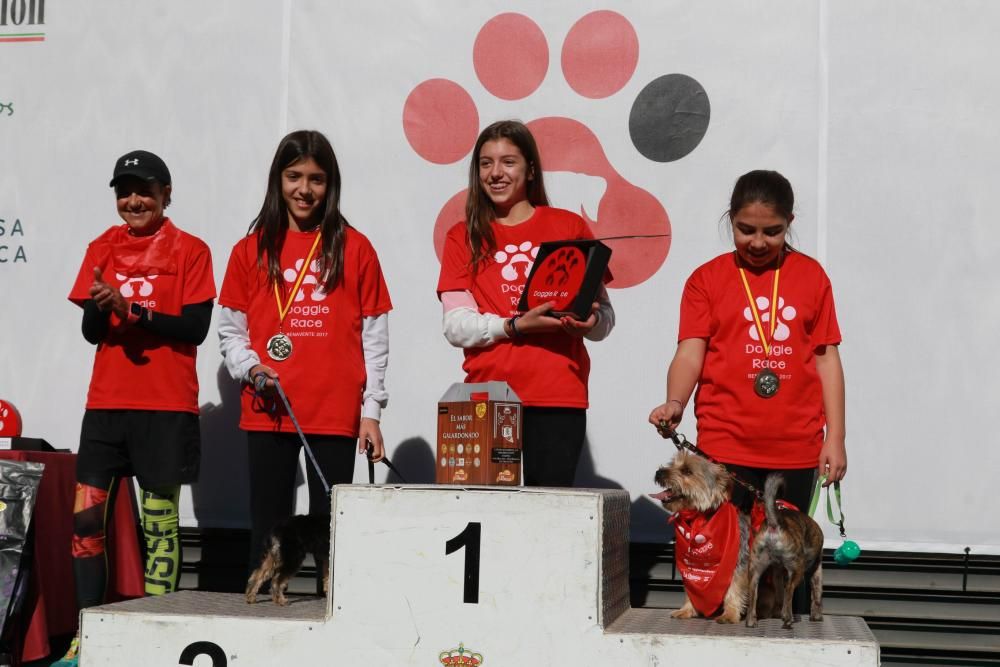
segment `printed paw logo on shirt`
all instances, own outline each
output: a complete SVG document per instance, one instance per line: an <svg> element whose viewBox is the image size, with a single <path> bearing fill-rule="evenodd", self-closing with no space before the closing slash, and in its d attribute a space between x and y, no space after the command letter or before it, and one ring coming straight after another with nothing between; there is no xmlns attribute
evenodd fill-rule
<svg viewBox="0 0 1000 667"><path fill-rule="evenodd" d="M134 277L130 278L122 274L116 272L115 276L120 282L119 292L126 298L140 297L144 298L152 295L154 288L152 281L157 279L159 275L153 275L142 277Z"/></svg>
<svg viewBox="0 0 1000 667"><path fill-rule="evenodd" d="M652 194L626 180L611 164L597 135L584 122L564 116L547 116L527 122L539 146L552 205L573 210L584 216L596 237L669 234L671 228L666 209ZM663 163L681 159L697 147L707 130L710 116L708 96L696 79L674 72L660 76L646 85L630 105L618 105L623 125L627 117L632 148L649 160ZM619 13L603 10L586 14L571 27L561 47L560 73L575 94L590 100L610 99L631 80L639 60L639 40L631 23ZM545 80L549 69L549 42L541 29L531 18L514 12L495 15L479 29L471 55L477 79L490 94L504 101L521 100L533 94ZM477 105L463 86L448 79L431 78L415 86L404 103L402 128L414 152L433 164L451 164L469 156L481 128ZM639 285L656 273L668 255L671 237L615 242L609 270L614 277L610 287L623 288ZM436 253L441 257L447 230L464 217L464 189L445 203L437 217L433 236ZM579 206L558 194L564 186ZM600 106L600 113L616 113L614 107ZM516 108L497 116L518 117Z"/></svg>
<svg viewBox="0 0 1000 667"><path fill-rule="evenodd" d="M319 282L318 275L320 267L318 258L310 262L307 272L303 278L300 288L296 294L294 301L299 302L305 300L308 292L310 301L317 302L325 300L327 294ZM282 275L290 290L294 287L306 259L300 258L295 263L293 268L286 268Z"/></svg>
<svg viewBox="0 0 1000 667"><path fill-rule="evenodd" d="M784 297L779 297L776 314L776 323L773 340L778 341L786 341L790 335L790 330L786 323L796 318L797 312L793 305L785 305ZM765 331L770 331L770 299L763 296L756 297L756 303ZM748 305L743 312L744 318L751 323L748 330L751 339L760 343L759 336L751 309Z"/></svg>
<svg viewBox="0 0 1000 667"><path fill-rule="evenodd" d="M527 279L539 250L539 246L533 246L530 241L525 241L519 245L509 244L495 253L494 259L497 263L502 265L501 276L510 283L516 281L520 278Z"/></svg>

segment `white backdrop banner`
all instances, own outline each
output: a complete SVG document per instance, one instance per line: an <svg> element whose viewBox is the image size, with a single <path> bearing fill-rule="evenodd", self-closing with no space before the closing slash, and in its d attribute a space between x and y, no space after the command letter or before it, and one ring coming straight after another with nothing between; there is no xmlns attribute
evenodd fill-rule
<svg viewBox="0 0 1000 667"><path fill-rule="evenodd" d="M731 246L721 217L736 177L753 168L779 169L797 191L794 245L823 262L833 283L844 340L850 469L843 489L850 536L866 548L1000 553L1000 508L990 483L999 463L990 416L1000 389L993 352L1000 335L1000 293L991 272L1000 262L1000 236L991 189L1000 177L1000 85L989 66L1000 54L988 27L1000 19L1000 6L979 0L938 3L772 0L715 3L609 1L596 10L573 2L425 1L362 3L313 0L144 3L10 0L0 7L0 289L3 295L0 396L21 408L26 433L75 450L94 350L80 336L80 311L65 299L88 241L117 220L108 182L115 157L137 147L163 156L175 177L171 218L210 245L219 282L230 250L261 205L271 155L283 133L313 127L329 135L342 166L344 212L377 248L392 296L389 404L382 421L390 456L411 482L433 480L436 400L461 374L461 353L444 342L435 290L443 232L460 218L471 148L480 129L504 117L527 121L539 140L552 203L585 214L597 235L670 234L658 239L614 241L612 297L619 325L608 340L589 347L593 361L587 443L577 484L628 489L633 499L632 539L666 540L664 513L644 495L653 490L652 473L673 451L645 422L649 409L663 400L666 366L674 352L681 287L692 269ZM246 463L236 390L221 367L214 329L199 353L203 440L203 478L184 495L183 520L213 526L246 526ZM510 251L511 266L522 271L529 261ZM697 440L692 413L680 429ZM367 476L360 459L355 479Z"/></svg>

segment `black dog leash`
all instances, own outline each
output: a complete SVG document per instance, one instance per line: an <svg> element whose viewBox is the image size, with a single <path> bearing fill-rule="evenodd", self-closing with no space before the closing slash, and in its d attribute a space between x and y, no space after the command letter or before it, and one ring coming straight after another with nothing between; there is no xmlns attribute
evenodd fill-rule
<svg viewBox="0 0 1000 667"><path fill-rule="evenodd" d="M292 409L289 401L278 379L270 377L259 371L254 377L254 387L258 395L263 395L268 379L272 380L279 396L294 426L316 474L321 482L327 496L330 496L331 488L322 472ZM374 463L372 459L373 445L369 442L366 447L366 454L368 462L369 483L374 484ZM401 482L406 483L405 479L394 465L389 461L388 457L383 457L382 462L399 477Z"/></svg>
<svg viewBox="0 0 1000 667"><path fill-rule="evenodd" d="M322 484L326 494L329 498L331 491L330 486L322 472L312 450L307 441L303 432L291 407L287 397L279 381L277 378L269 378L263 373L258 373L254 379L254 386L258 393L262 393L268 379L272 380L278 394L297 432L314 470Z"/></svg>
<svg viewBox="0 0 1000 667"><path fill-rule="evenodd" d="M666 422L661 420L657 426L657 431L663 438L672 440L678 451L687 450L696 455L700 456L713 463L720 465L725 465L720 462L700 449L693 443L687 440L683 434L679 434L674 430L669 428ZM752 494L759 501L763 502L764 497L762 492L751 484L733 473L729 471L730 475L735 482L739 484Z"/></svg>
<svg viewBox="0 0 1000 667"><path fill-rule="evenodd" d="M374 484L374 471L375 463L372 458L374 446L369 442L366 447L366 452L368 464L368 475L370 484ZM395 473L402 483L407 483L405 479L394 465L390 461L387 456L383 456L381 461L389 468L391 472Z"/></svg>

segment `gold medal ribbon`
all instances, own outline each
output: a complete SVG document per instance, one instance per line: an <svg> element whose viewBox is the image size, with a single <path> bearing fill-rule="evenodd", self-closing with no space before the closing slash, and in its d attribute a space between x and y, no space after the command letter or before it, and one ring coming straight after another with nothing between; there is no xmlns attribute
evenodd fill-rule
<svg viewBox="0 0 1000 667"><path fill-rule="evenodd" d="M300 288L321 239L321 232L317 230L314 241L308 254L298 273L296 280L286 302L283 306L277 282L274 285L274 293L279 315L279 333L281 330L281 326Z"/></svg>
<svg viewBox="0 0 1000 667"><path fill-rule="evenodd" d="M772 294L769 313L769 335L765 340L764 330L760 314L752 294L750 288L744 269L739 267L740 274L750 308L754 318L755 325L766 355L768 358L770 355L776 323L777 305L777 298L780 269L780 260L779 265L775 271L772 282Z"/></svg>

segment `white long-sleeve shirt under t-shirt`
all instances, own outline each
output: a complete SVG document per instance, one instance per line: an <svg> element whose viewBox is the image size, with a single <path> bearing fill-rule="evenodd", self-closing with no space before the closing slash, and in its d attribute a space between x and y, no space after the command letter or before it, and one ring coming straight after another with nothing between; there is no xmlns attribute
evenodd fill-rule
<svg viewBox="0 0 1000 667"><path fill-rule="evenodd" d="M388 325L388 312L375 316L362 317L362 347L367 378L363 396L362 417L379 420L388 400L385 384L389 342ZM261 363L260 357L250 346L247 315L243 312L222 306L220 310L218 329L221 350L227 370L233 379L250 383L249 373L252 368Z"/></svg>
<svg viewBox="0 0 1000 667"><path fill-rule="evenodd" d="M449 291L441 294L443 314L443 332L446 339L453 346L463 348L486 347L509 337L503 328L507 319L493 313L480 313L474 297L470 291ZM602 284L597 297L598 308L596 312L597 322L592 330L584 335L588 340L597 341L604 340L615 326L615 314L606 289Z"/></svg>

